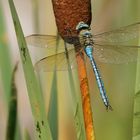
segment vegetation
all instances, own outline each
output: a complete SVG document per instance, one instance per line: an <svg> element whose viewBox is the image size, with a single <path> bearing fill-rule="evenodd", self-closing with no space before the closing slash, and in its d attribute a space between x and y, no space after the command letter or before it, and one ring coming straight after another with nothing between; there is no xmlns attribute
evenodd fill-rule
<svg viewBox="0 0 140 140"><path fill-rule="evenodd" d="M43 3L37 0L35 1L24 3L14 1L15 7L12 0L8 3L0 1L0 78L0 113L1 111L0 120L0 132L1 140L7 139L8 140L21 140L23 139L28 140L32 139L51 140L51 139L58 140L68 140L85 139L85 134L83 128L84 122L83 124L82 110L78 77L77 70L75 69L67 71L56 71L50 72L34 71L33 63L44 55L46 56L46 49L32 47L27 45L24 36L27 35L34 33L33 32L45 34L56 34L56 29L53 16L53 10L51 9L49 1L43 1ZM92 71L88 65L87 71L89 75L90 91L92 99L92 106L96 140L140 140L140 85L139 87L140 79L140 63L134 63L123 65L115 65L103 64L99 62L98 64L112 105L114 110L113 112L106 112L98 95L98 91ZM92 0L92 7L93 19L91 27L93 29L93 33L97 33L113 29L136 22L140 21L140 9L139 7L140 3L136 0L131 0L117 1L107 0L94 1ZM21 62L19 62L17 72L16 70L12 70L15 65L19 59L17 56L15 61L13 60L13 56L18 54L11 55L15 52L16 45L20 49L16 50L20 55ZM23 89L24 81L19 73L24 73L25 81L27 89L27 95L26 93L26 89ZM18 45L13 41L15 36L17 39ZM23 71L19 68L22 62ZM8 14L9 8L10 5L10 14ZM12 25L15 29L15 33L12 27ZM11 40L7 40L9 36ZM12 36L9 35L13 32Z"/></svg>

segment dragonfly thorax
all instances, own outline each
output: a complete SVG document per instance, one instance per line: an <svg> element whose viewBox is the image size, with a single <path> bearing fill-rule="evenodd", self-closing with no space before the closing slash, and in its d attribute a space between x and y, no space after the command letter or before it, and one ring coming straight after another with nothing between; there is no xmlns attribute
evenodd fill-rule
<svg viewBox="0 0 140 140"><path fill-rule="evenodd" d="M80 31L79 38L80 42L82 47L84 47L84 49L89 46L93 48L93 43L94 45L92 35L90 30L88 29L84 29Z"/></svg>
<svg viewBox="0 0 140 140"><path fill-rule="evenodd" d="M84 30L80 32L81 36L81 41L85 48L86 47L90 45L93 46L93 41L91 32L88 30Z"/></svg>
<svg viewBox="0 0 140 140"><path fill-rule="evenodd" d="M93 46L93 42L91 30L89 26L90 25L85 24L84 22L81 22L77 25L76 29L79 30L79 37L81 45L84 46L85 49L87 46Z"/></svg>

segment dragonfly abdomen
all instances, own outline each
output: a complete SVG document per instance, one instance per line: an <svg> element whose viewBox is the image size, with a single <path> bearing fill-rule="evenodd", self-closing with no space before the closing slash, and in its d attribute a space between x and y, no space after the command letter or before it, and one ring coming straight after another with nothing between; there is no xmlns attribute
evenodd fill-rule
<svg viewBox="0 0 140 140"><path fill-rule="evenodd" d="M104 84L102 80L98 69L95 62L93 57L88 58L90 59L91 64L93 68L97 83L100 93L102 99L104 104L108 110L109 105L110 106L107 95L106 94L105 87L104 89Z"/></svg>

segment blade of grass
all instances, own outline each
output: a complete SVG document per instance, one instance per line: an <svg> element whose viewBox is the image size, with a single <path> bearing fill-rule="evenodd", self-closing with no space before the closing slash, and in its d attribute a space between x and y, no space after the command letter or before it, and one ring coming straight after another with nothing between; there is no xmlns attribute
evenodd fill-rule
<svg viewBox="0 0 140 140"><path fill-rule="evenodd" d="M52 135L54 140L58 140L58 98L57 94L58 96L57 87L57 77L56 66L53 73L53 78L51 90L51 94L49 108L48 117L51 131L52 130L53 130ZM55 50L56 54L58 51L59 41L59 37L60 37L57 32L56 48ZM57 56L55 59L55 63L57 61L56 58L57 60Z"/></svg>
<svg viewBox="0 0 140 140"><path fill-rule="evenodd" d="M79 93L76 97L75 85L74 87L74 82L72 74L72 72L70 69L68 72L69 75L69 79L71 91L72 95L71 94L72 98L73 110L74 114L75 128L76 128L77 140L86 140L86 136L84 122L83 114L82 109L82 103L80 94ZM78 82L77 85L78 87Z"/></svg>
<svg viewBox="0 0 140 140"><path fill-rule="evenodd" d="M15 74L17 70L17 65L16 65L13 71L12 79L11 84L12 82L11 87L11 92L9 104L9 111L8 116L7 129L6 140L14 140L15 136L16 129L17 115L17 92L15 84Z"/></svg>
<svg viewBox="0 0 140 140"><path fill-rule="evenodd" d="M13 0L9 0L9 3L12 16L14 24L16 34L18 42L19 48L19 50L23 66L24 73L27 87L29 98L31 106L32 112L34 118L35 124L34 122L36 129L36 139L48 140L52 140L52 137L48 122L46 115L44 103L43 96L41 90L41 89L37 80L36 77L34 70L29 53L26 42L24 36L19 20L16 10L14 5Z"/></svg>
<svg viewBox="0 0 140 140"><path fill-rule="evenodd" d="M139 87L140 83L140 65L138 62L137 67L137 68L136 72L137 70L136 75L136 84L135 93L136 91L134 98L134 105L133 120L133 140L139 140L140 136L140 85ZM140 55L140 53L137 54Z"/></svg>
<svg viewBox="0 0 140 140"><path fill-rule="evenodd" d="M140 136L140 88L139 90L138 85L140 82L138 79L138 76L140 79L140 75L138 71L137 73L137 77L138 75L136 82L136 91L137 91L135 95L134 105L134 109L133 124L133 139L138 140L140 140L135 138ZM137 70L137 71L140 70L139 68L140 68L138 65Z"/></svg>
<svg viewBox="0 0 140 140"><path fill-rule="evenodd" d="M7 102L9 102L10 91L11 77L12 71L11 69L10 56L8 48L8 42L6 38L6 32L4 18L2 11L2 7L1 2L0 0L0 68L2 79L4 89L4 93L6 101Z"/></svg>
<svg viewBox="0 0 140 140"><path fill-rule="evenodd" d="M139 140L140 138L140 64L138 63L137 62L136 77L136 85L135 89L134 104L133 119L133 138L131 139L135 140ZM137 16L138 18L140 11L138 6L137 10L133 10L136 11L138 12L134 14L138 15ZM139 5L140 3L139 1L135 4ZM140 36L139 38L139 45L140 43ZM138 52L138 55L140 55L140 52ZM136 8L136 5L135 6Z"/></svg>
<svg viewBox="0 0 140 140"><path fill-rule="evenodd" d="M51 131L52 129L52 134L53 140L58 140L58 100L57 93L58 95L57 90L57 75L56 71L54 71L52 85L51 90L51 94L49 107L48 118Z"/></svg>
<svg viewBox="0 0 140 140"><path fill-rule="evenodd" d="M16 131L15 129L16 133L15 131L15 136L14 140L18 140L21 139L21 132L19 122L18 118L16 124Z"/></svg>
<svg viewBox="0 0 140 140"><path fill-rule="evenodd" d="M77 140L86 140L86 136L84 124L84 120L82 108L82 104L81 95L76 93L75 84L74 86L74 81L71 68L71 65L68 58L67 61L69 67L68 74L70 86L70 90L72 95L71 94L72 100L72 106L73 104L72 108L74 113L74 118L75 126L76 130ZM78 83L79 85L78 78L76 83L78 87L79 86ZM67 49L67 46L64 47Z"/></svg>

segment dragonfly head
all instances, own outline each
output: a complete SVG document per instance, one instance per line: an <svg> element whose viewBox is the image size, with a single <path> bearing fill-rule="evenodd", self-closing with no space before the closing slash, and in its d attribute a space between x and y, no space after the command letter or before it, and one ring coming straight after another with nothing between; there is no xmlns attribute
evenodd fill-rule
<svg viewBox="0 0 140 140"><path fill-rule="evenodd" d="M90 30L90 29L89 25L85 23L82 21L81 22L80 21L76 27L76 30L79 31L86 29Z"/></svg>
<svg viewBox="0 0 140 140"><path fill-rule="evenodd" d="M88 30L82 32L82 30L80 34L85 38L92 38L92 33Z"/></svg>

